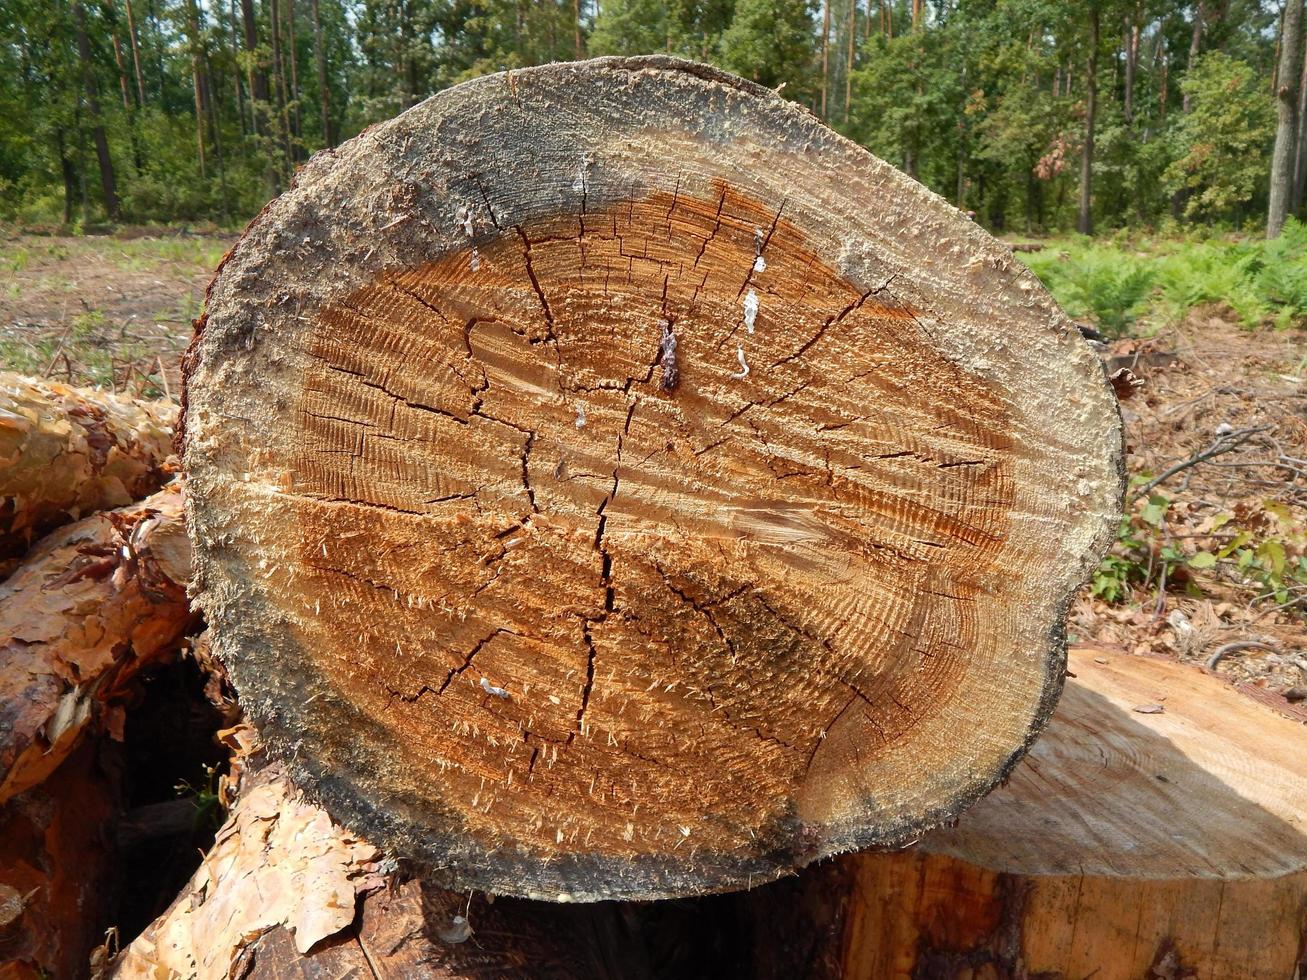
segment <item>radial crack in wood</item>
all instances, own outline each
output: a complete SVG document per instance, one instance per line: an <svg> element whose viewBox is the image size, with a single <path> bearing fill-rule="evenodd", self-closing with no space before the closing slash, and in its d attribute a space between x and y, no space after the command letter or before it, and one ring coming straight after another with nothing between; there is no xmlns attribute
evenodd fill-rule
<svg viewBox="0 0 1307 980"><path fill-rule="evenodd" d="M554 66L459 85L314 162L249 229L217 275L187 368L186 452L200 601L248 712L299 783L347 824L459 886L558 899L654 897L751 885L840 850L906 840L956 814L1007 774L1050 713L1063 679L1063 606L1112 536L1121 486L1119 416L1100 367L1075 328L1009 252L942 201L768 91L704 67L656 57Z"/></svg>

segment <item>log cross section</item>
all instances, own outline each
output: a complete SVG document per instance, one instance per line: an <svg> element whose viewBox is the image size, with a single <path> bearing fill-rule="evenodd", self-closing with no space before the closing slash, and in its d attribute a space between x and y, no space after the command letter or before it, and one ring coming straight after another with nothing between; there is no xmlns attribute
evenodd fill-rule
<svg viewBox="0 0 1307 980"><path fill-rule="evenodd" d="M745 886L849 847L902 841L953 815L1004 777L1049 714L1063 678L1060 612L1112 531L1119 487L1120 424L1100 370L1072 326L1010 254L930 194L765 90L684 62L640 58L549 67L460 85L315 162L249 229L217 276L187 370L186 444L200 598L241 695L275 754L339 819L460 886L555 898L652 897Z"/></svg>

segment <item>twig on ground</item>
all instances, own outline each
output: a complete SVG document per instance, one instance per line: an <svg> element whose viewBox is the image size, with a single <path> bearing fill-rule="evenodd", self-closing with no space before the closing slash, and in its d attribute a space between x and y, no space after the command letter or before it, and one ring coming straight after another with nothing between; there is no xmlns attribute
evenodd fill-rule
<svg viewBox="0 0 1307 980"><path fill-rule="evenodd" d="M1227 654L1241 650L1257 648L1275 651L1278 647L1262 641L1247 640L1228 643L1217 648L1205 661L1206 668L1214 670L1219 663Z"/></svg>
<svg viewBox="0 0 1307 980"><path fill-rule="evenodd" d="M1183 471L1215 457L1231 451L1246 442L1254 436L1273 428L1268 425L1239 430L1220 436L1204 451L1171 467L1136 491L1132 496L1132 500L1147 496L1152 490L1171 477Z"/></svg>

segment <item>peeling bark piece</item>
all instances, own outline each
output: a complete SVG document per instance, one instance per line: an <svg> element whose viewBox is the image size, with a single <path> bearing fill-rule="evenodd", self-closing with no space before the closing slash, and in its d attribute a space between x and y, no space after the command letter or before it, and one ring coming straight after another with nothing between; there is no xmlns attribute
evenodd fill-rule
<svg viewBox="0 0 1307 980"><path fill-rule="evenodd" d="M377 873L378 850L335 826L323 810L304 801L275 766L250 778L238 803L201 866L171 908L129 946L115 966L116 978L180 976L206 980L241 975L234 967L249 946L270 931L282 926L292 935L294 948L301 955L354 922L358 895L384 881Z"/></svg>
<svg viewBox="0 0 1307 980"><path fill-rule="evenodd" d="M92 950L103 938L112 890L112 856L106 829L120 810L115 783L99 769L95 745L87 743L48 781L0 807L0 976L7 980L86 976Z"/></svg>
<svg viewBox="0 0 1307 980"><path fill-rule="evenodd" d="M1063 679L1063 606L1114 535L1121 489L1119 416L1098 362L1074 326L1010 252L941 200L769 91L700 65L646 57L543 67L461 84L313 162L235 247L211 287L202 332L187 358L185 458L197 555L197 594L243 705L296 782L347 825L399 855L427 863L449 887L559 899L652 898L748 886L849 848L908 840L958 813L1006 775L1051 712Z"/></svg>
<svg viewBox="0 0 1307 980"><path fill-rule="evenodd" d="M175 484L141 502L122 509L100 513L50 535L32 550L23 565L0 586L0 743L0 804L42 781L68 755L102 706L122 697L130 680L143 668L174 651L195 620L185 593L190 570L190 548L184 524L181 488Z"/></svg>
<svg viewBox="0 0 1307 980"><path fill-rule="evenodd" d="M123 506L153 493L170 477L166 463L171 454L176 405L165 401L139 401L103 392L0 371L0 573L7 574L37 536L98 510Z"/></svg>
<svg viewBox="0 0 1307 980"><path fill-rule="evenodd" d="M1047 731L1005 785L964 815L956 828L931 833L906 854L861 854L846 860L853 877L842 976L852 980L879 980L886 977L1106 978L1199 976L1235 980L1276 980L1294 975L1307 940L1307 740L1303 726L1281 716L1195 668L1172 661L1115 655L1106 664L1089 648L1071 651L1074 674ZM1162 690L1168 694L1166 713L1138 715L1132 706Z"/></svg>

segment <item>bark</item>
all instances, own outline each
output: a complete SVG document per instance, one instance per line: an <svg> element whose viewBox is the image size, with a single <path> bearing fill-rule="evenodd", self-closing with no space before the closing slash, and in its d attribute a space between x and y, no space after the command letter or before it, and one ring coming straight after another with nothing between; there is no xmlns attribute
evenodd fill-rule
<svg viewBox="0 0 1307 980"><path fill-rule="evenodd" d="M283 176L289 179L293 163L292 137L285 67L282 51L281 22L279 7L281 0L266 0L266 5L269 12L273 79L275 91L278 134L281 143Z"/></svg>
<svg viewBox="0 0 1307 980"><path fill-rule="evenodd" d="M176 405L162 401L137 401L103 392L0 372L0 502L0 573L7 574L35 538L93 511L125 505L157 490L168 479Z"/></svg>
<svg viewBox="0 0 1307 980"><path fill-rule="evenodd" d="M124 0L128 25L131 51L138 98L138 104L142 109L145 105L145 96L143 76L139 51L138 35L131 0Z"/></svg>
<svg viewBox="0 0 1307 980"><path fill-rule="evenodd" d="M0 653L7 668L0 675L0 804L42 782L69 755L90 725L119 724L116 705L130 690L130 681L143 669L174 652L194 620L185 593L191 555L183 521L180 490L174 485L136 505L98 514L51 535L33 550L24 564L0 588Z"/></svg>
<svg viewBox="0 0 1307 980"><path fill-rule="evenodd" d="M290 67L290 100L293 107L292 115L293 133L296 139L296 156L299 157L299 143L302 139L302 126L300 108L301 91L299 82L294 0L286 0L287 47Z"/></svg>
<svg viewBox="0 0 1307 980"><path fill-rule="evenodd" d="M452 980L490 977L653 980L638 936L625 928L624 913L607 905L569 907L456 893L398 875L377 849L334 823L322 809L306 802L276 766L246 777L241 796L203 864L171 908L124 951L111 973L118 980L144 980L164 976L185 976L205 980L239 976L252 980L313 976L370 976L408 980ZM684 975L673 958L669 975Z"/></svg>
<svg viewBox="0 0 1307 980"><path fill-rule="evenodd" d="M1089 648L1073 651L1067 691L1047 732L1007 784L969 812L955 829L936 831L907 853L855 855L842 975L850 980L870 980L891 976L1066 980L1088 976L1170 978L1209 976L1232 980L1265 980L1293 976L1307 936L1307 835L1307 764L1300 749L1303 728L1192 666Z"/></svg>
<svg viewBox="0 0 1307 980"><path fill-rule="evenodd" d="M1124 37L1124 75L1123 116L1128 126L1134 121L1134 93L1139 51L1140 33L1140 26L1137 20L1138 8L1126 17Z"/></svg>
<svg viewBox="0 0 1307 980"><path fill-rule="evenodd" d="M214 280L200 337L187 358L185 458L199 572L196 588L220 655L273 753L346 824L436 871L449 886L549 898L657 897L748 886L849 847L904 841L964 808L1000 780L1052 710L1062 675L1062 605L1115 534L1120 489L1118 412L1097 360L1048 295L976 223L769 90L698 65L657 58L610 59L488 76L441 95L302 171L296 188L261 214ZM452 153L434 134L475 126L478 137Z"/></svg>
<svg viewBox="0 0 1307 980"><path fill-rule="evenodd" d="M850 118L851 104L852 76L854 65L856 29L856 20L857 0L848 0L847 43L845 74L844 110L843 115L844 122L847 126Z"/></svg>
<svg viewBox="0 0 1307 980"><path fill-rule="evenodd" d="M1206 13L1204 0L1196 0L1194 10L1189 50L1185 66L1187 71L1192 70L1196 64L1201 47L1201 41L1204 28ZM1182 101L1182 112L1189 113L1191 105L1191 96L1185 92ZM1161 91L1165 92L1165 86Z"/></svg>
<svg viewBox="0 0 1307 980"><path fill-rule="evenodd" d="M1294 182L1294 167L1297 144L1297 90L1303 0L1287 0L1283 14L1276 90L1277 126L1271 166L1267 228L1267 237L1272 239L1278 237L1289 214Z"/></svg>
<svg viewBox="0 0 1307 980"><path fill-rule="evenodd" d="M195 0L187 0L187 29L191 68L199 174L201 179L206 179L206 152L204 134L206 118L206 106L202 67L202 52L198 10Z"/></svg>
<svg viewBox="0 0 1307 980"><path fill-rule="evenodd" d="M1098 4L1096 0L1090 4L1088 12L1090 33L1089 39L1090 47L1087 67L1084 130L1082 146L1079 196L1078 229L1081 234L1090 235L1093 231L1092 198L1092 186L1095 126L1097 106L1097 75L1098 71L1100 13Z"/></svg>
<svg viewBox="0 0 1307 980"><path fill-rule="evenodd" d="M1289 212L1302 215L1304 201L1307 200L1307 35L1304 35L1303 52L1303 65L1299 80L1297 119L1297 144L1295 154L1294 180Z"/></svg>
<svg viewBox="0 0 1307 980"><path fill-rule="evenodd" d="M259 770L261 754L243 727L227 735L240 749L240 795L211 853L169 910L128 947L112 974L121 979L167 976L274 978L363 975L381 978L566 977L583 980L728 975L768 980L882 980L886 978L1069 980L1086 976L1180 978L1201 973L1226 980L1277 980L1294 975L1306 928L1307 858L1302 827L1307 808L1307 762L1298 750L1302 727L1192 666L1083 647L1071 652L1072 680L1047 732L1006 784L948 829L934 831L906 851L849 854L786 879L738 894L671 903L563 905L453 892L398 872L392 859L305 800L277 764ZM1148 712L1159 691L1165 691L1164 711Z"/></svg>
<svg viewBox="0 0 1307 980"><path fill-rule="evenodd" d="M830 0L823 0L822 7L823 16L822 25L822 45L821 49L822 57L821 108L820 116L824 120L828 118L827 106L830 74L829 69L829 59L831 19Z"/></svg>
<svg viewBox="0 0 1307 980"><path fill-rule="evenodd" d="M73 3L77 46L83 74L83 83L92 124L92 134L95 147L106 214L111 221L116 221L119 214L119 202L116 184L116 177L108 145L101 109L98 82L95 75L93 57L87 32L85 9L80 0Z"/></svg>
<svg viewBox="0 0 1307 980"><path fill-rule="evenodd" d="M121 810L115 780L101 770L96 745L86 744L48 781L0 807L0 974L8 980L86 977L94 949L101 941L109 916L113 885L112 851L106 830Z"/></svg>
<svg viewBox="0 0 1307 980"><path fill-rule="evenodd" d="M314 37L314 47L324 146L328 148L334 147L336 142L331 123L330 104L330 92L328 86L325 53L318 0L311 0Z"/></svg>

